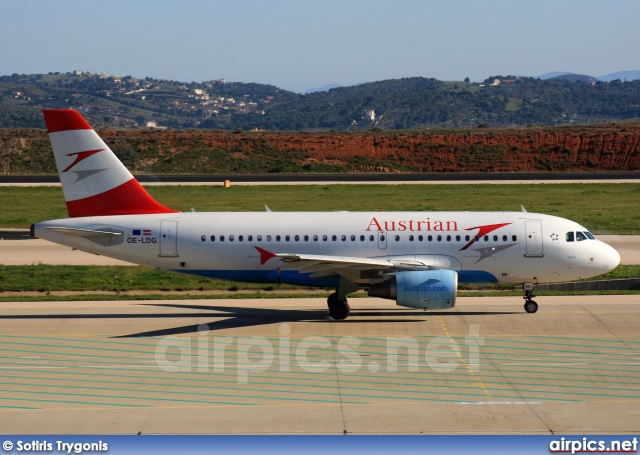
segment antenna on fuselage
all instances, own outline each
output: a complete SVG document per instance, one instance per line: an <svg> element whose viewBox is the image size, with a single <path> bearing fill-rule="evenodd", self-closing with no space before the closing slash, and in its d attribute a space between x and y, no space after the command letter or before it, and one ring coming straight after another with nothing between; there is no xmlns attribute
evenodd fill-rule
<svg viewBox="0 0 640 455"><path fill-rule="evenodd" d="M271 212L271 210L265 203L264 205L265 211L267 212Z"/></svg>
<svg viewBox="0 0 640 455"><path fill-rule="evenodd" d="M528 211L523 207L525 206L521 205L521 211L526 213Z"/></svg>

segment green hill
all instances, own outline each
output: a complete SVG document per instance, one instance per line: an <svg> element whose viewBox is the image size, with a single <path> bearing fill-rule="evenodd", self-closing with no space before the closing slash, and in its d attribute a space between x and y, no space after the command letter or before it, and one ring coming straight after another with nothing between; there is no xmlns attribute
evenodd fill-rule
<svg viewBox="0 0 640 455"><path fill-rule="evenodd" d="M45 128L40 111L44 108L73 108L82 112L96 128L143 128L150 122L173 129L196 128L230 130L323 130L350 131L375 128L390 130L447 127L558 125L636 119L640 117L640 81L622 82L618 80L607 82L560 78L546 80L495 76L480 84L441 81L418 77L368 83L350 87L340 87L304 95L286 91L274 86L254 83L234 83L221 80L188 83L149 78L143 79L76 72L23 75L0 76L0 128Z"/></svg>

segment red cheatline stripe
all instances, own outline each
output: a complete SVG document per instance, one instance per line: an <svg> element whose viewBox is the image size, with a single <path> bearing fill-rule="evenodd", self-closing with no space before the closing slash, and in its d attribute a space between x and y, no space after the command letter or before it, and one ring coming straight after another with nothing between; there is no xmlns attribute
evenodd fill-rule
<svg viewBox="0 0 640 455"><path fill-rule="evenodd" d="M48 131L50 133L73 130L92 129L92 128L78 112L73 110L43 110L43 112Z"/></svg>
<svg viewBox="0 0 640 455"><path fill-rule="evenodd" d="M151 197L135 178L132 179L117 187L100 194L86 198L72 201L67 201L67 206L70 217L100 216L115 215L147 214L166 213L177 213L177 211L168 208L160 204Z"/></svg>

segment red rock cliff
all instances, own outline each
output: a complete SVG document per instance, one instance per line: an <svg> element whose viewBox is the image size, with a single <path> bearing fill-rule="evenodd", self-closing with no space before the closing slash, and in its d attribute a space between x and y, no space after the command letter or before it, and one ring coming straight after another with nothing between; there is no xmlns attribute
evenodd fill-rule
<svg viewBox="0 0 640 455"><path fill-rule="evenodd" d="M605 171L615 170L640 171L640 124L627 124L544 128L472 130L403 132L347 133L308 133L189 131L104 131L98 132L135 173L197 173L330 172L460 172ZM54 172L46 133L36 130L0 130L0 173L31 174Z"/></svg>

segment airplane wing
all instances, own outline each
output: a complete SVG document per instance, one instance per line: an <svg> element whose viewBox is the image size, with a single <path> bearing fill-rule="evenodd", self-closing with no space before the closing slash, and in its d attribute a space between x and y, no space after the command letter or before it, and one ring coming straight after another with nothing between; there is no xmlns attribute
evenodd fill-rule
<svg viewBox="0 0 640 455"><path fill-rule="evenodd" d="M300 273L309 273L312 278L336 275L351 275L356 271L361 277L380 278L385 274L403 270L428 270L436 268L418 261L399 258L370 258L341 256L286 253L273 253L258 247L254 247L261 253L261 263L264 264L271 259L276 258L284 263L279 270L294 270Z"/></svg>

